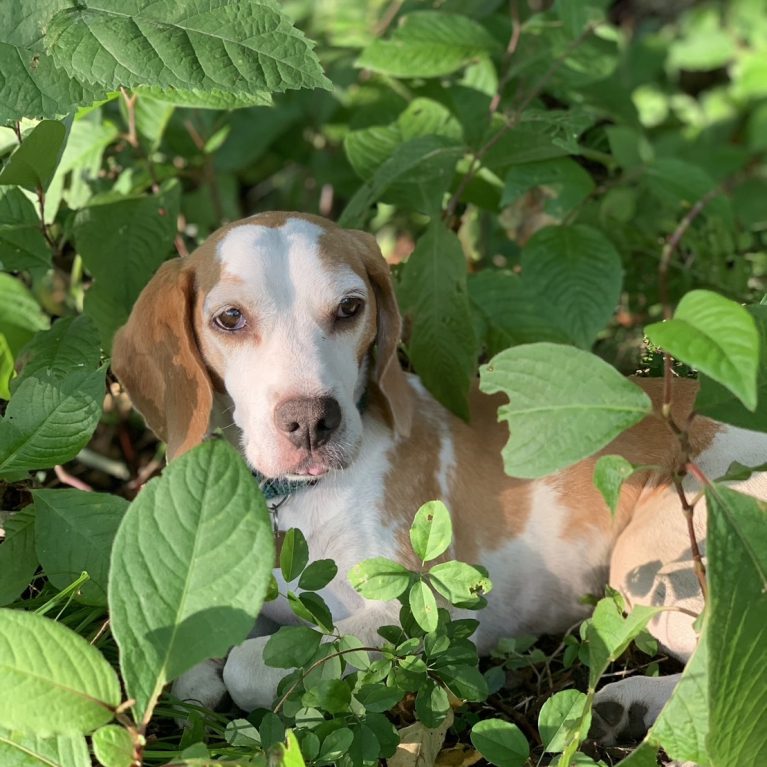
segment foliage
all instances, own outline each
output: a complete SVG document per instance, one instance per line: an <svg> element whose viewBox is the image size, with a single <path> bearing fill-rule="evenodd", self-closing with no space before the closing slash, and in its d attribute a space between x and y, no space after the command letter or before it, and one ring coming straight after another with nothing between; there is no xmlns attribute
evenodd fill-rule
<svg viewBox="0 0 767 767"><path fill-rule="evenodd" d="M658 373L664 351L700 374L696 412L742 427L767 431L767 313L760 303L766 275L767 24L759 0L696 3L676 12L602 0L440 2L217 0L121 3L7 2L0 34L0 399L0 522L0 666L7 691L0 694L0 760L4 765L90 765L86 734L102 767L148 764L370 764L395 752L399 738L392 721L448 728L456 748L470 744L494 764L600 764L581 751L598 680L631 643L646 644L647 608L625 615L619 598L607 594L588 621L550 654L522 636L507 640L480 673L471 637L476 623L448 615L444 602L479 609L489 588L488 573L465 563L442 561L452 536L448 513L436 502L415 513L410 542L422 565L416 573L385 559L368 560L353 570L353 584L368 598L401 600L400 625L383 627L380 658L334 630L334 618L319 593L337 574L332 560L310 561L301 532L289 532L279 556L289 608L307 625L279 630L268 647L268 662L289 672L274 712L255 712L247 721L188 706L183 735L168 723L180 713L160 696L163 685L194 663L243 640L267 593L274 554L265 504L239 457L221 442L196 447L136 492L161 467L163 454L133 415L107 371L112 336L161 262L188 252L222 223L261 208L310 210L374 232L393 265L407 329L402 352L435 396L463 419L479 362L482 389L509 397L499 412L512 432L503 456L510 475L536 478L596 452L650 411L646 396L614 371ZM654 764L659 748L676 759L714 765L761 763L767 756L763 666L753 656L764 645L766 564L763 504L703 475L685 453L686 428L663 412L685 458L675 470L694 474L705 490L709 519L708 605L702 642L666 710L625 764ZM552 668L572 687L571 670L584 665L582 689L548 690L521 728L495 703L506 670ZM641 468L613 455L601 457L593 480L614 512L624 480ZM755 467L732 466L727 479L745 479ZM645 330L653 352L643 358ZM215 541L228 539L225 558Z"/></svg>

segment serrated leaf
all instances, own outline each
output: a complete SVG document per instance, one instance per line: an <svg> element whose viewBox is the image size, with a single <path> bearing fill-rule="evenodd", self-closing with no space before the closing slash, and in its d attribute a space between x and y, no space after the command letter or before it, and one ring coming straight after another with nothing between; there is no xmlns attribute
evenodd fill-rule
<svg viewBox="0 0 767 767"><path fill-rule="evenodd" d="M755 321L759 338L759 347L757 377L757 406L754 412L749 411L731 391L705 374L699 376L700 388L695 401L695 409L697 413L742 428L767 432L767 305L753 305L744 307Z"/></svg>
<svg viewBox="0 0 767 767"><path fill-rule="evenodd" d="M515 347L499 354L480 370L480 389L487 394L502 392L509 397L510 403L499 408L499 420L509 421L510 438L503 450L505 469L512 476L527 478L539 477L570 465L602 448L623 431L636 423L651 412L651 402L643 391L602 360L582 350L546 343L539 343Z"/></svg>
<svg viewBox="0 0 767 767"><path fill-rule="evenodd" d="M266 665L278 668L296 668L305 665L316 653L323 636L315 630L302 626L282 626L270 637L265 646L263 655Z"/></svg>
<svg viewBox="0 0 767 767"><path fill-rule="evenodd" d="M126 500L115 495L70 489L34 490L33 497L36 514L36 527L35 534L37 555L46 575L54 586L62 590L71 583L84 571L88 571L89 581L85 583L76 596L78 600L86 604L106 606L110 554L115 534L129 504Z"/></svg>
<svg viewBox="0 0 767 767"><path fill-rule="evenodd" d="M497 41L477 22L465 16L441 11L414 11L402 17L399 24L389 39L375 41L364 49L355 65L397 77L434 77L449 74L484 54L496 52L499 48Z"/></svg>
<svg viewBox="0 0 767 767"><path fill-rule="evenodd" d="M0 763L5 767L48 767L61 765L63 767L91 767L91 761L85 738L81 735L43 737L0 728Z"/></svg>
<svg viewBox="0 0 767 767"><path fill-rule="evenodd" d="M114 541L109 584L112 630L121 651L121 667L129 695L136 700L134 709L137 721L147 721L163 685L206 658L222 655L247 636L260 609L274 560L273 537L268 511L246 465L233 448L221 440L202 444L170 463L161 477L151 480L128 509Z"/></svg>
<svg viewBox="0 0 767 767"><path fill-rule="evenodd" d="M767 666L751 662L756 648L764 647L767 640L767 549L762 545L767 519L767 506L763 502L720 485L712 485L706 489L708 512L708 530L707 545L709 596L708 605L708 662L709 726L707 752L711 764L759 764L767 760L767 732L762 725L764 712L767 707Z"/></svg>
<svg viewBox="0 0 767 767"><path fill-rule="evenodd" d="M218 90L185 89L169 87L147 86L138 86L133 90L141 95L145 95L161 102L167 102L175 106L204 109L229 110L260 106L270 106L272 102L271 93L260 91L255 91L251 93L236 93Z"/></svg>
<svg viewBox="0 0 767 767"><path fill-rule="evenodd" d="M452 542L452 524L449 511L442 501L429 501L421 506L417 511L410 529L410 538L415 554L424 562L431 561L445 552Z"/></svg>
<svg viewBox="0 0 767 767"><path fill-rule="evenodd" d="M458 237L436 218L418 242L403 269L398 294L401 310L412 316L413 324L408 345L408 353L411 361L425 385L441 403L464 419L469 417L468 396L471 381L474 377L478 346L471 319L466 282L466 260Z"/></svg>
<svg viewBox="0 0 767 767"><path fill-rule="evenodd" d="M322 589L330 583L337 574L337 566L333 560L329 559L322 559L313 562L306 566L300 576L298 583L299 588L309 591L317 591Z"/></svg>
<svg viewBox="0 0 767 767"><path fill-rule="evenodd" d="M92 734L92 742L95 756L104 767L131 767L135 764L134 757L134 747L130 733L122 726L112 724L101 727Z"/></svg>
<svg viewBox="0 0 767 767"><path fill-rule="evenodd" d="M406 568L386 558L376 557L364 561L351 568L348 575L349 581L355 590L368 599L382 600L383 601L398 598L407 588L411 581L412 575Z"/></svg>
<svg viewBox="0 0 767 767"><path fill-rule="evenodd" d="M593 483L604 499L612 514L615 515L620 498L620 494L623 483L637 470L631 463L621 456L617 455L607 455L599 458L594 468Z"/></svg>
<svg viewBox="0 0 767 767"><path fill-rule="evenodd" d="M33 510L30 506L8 516L3 523L5 534L3 542L0 546L0 606L8 604L18 598L29 583L37 568L38 563L35 547L34 525L35 521Z"/></svg>
<svg viewBox="0 0 767 767"><path fill-rule="evenodd" d="M63 123L53 120L43 120L26 136L21 144L13 151L0 172L0 185L17 185L34 192L38 189L46 190L56 169L63 150L67 131Z"/></svg>
<svg viewBox="0 0 767 767"><path fill-rule="evenodd" d="M117 675L101 654L84 639L63 625L33 613L0 608L0 673L8 689L13 689L16 694L0 696L0 719L4 727L40 736L85 734L110 721L120 700L120 687Z"/></svg>
<svg viewBox="0 0 767 767"><path fill-rule="evenodd" d="M298 88L329 87L307 38L295 28L276 3L269 0L234 1L208 0L193 7L180 3L158 5L150 0L135 0L128 15L120 0L100 0L98 6L67 8L54 15L46 28L45 43L56 63L72 76L89 83L97 83L109 89L139 85L248 95L265 91L278 92Z"/></svg>
<svg viewBox="0 0 767 767"><path fill-rule="evenodd" d="M0 269L7 271L27 271L38 274L50 268L52 253L42 234L39 218L34 206L19 188L0 186Z"/></svg>
<svg viewBox="0 0 767 767"><path fill-rule="evenodd" d="M487 761L499 767L520 767L526 763L529 753L529 746L523 734L515 724L498 719L486 719L474 725L471 731L471 742Z"/></svg>
<svg viewBox="0 0 767 767"><path fill-rule="evenodd" d="M581 740L580 733L588 733L590 727L591 717L588 698L585 694L577 690L565 690L556 693L546 700L540 711L538 719L538 728L546 752L553 753L561 753L572 740Z"/></svg>
<svg viewBox="0 0 767 767"><path fill-rule="evenodd" d="M437 604L434 596L430 588L425 582L418 580L411 586L408 597L409 605L414 617L417 622L425 632L430 632L436 629L438 622Z"/></svg>
<svg viewBox="0 0 767 767"><path fill-rule="evenodd" d="M757 377L760 339L753 317L739 304L711 291L695 290L684 295L671 320L646 326L645 333L651 342L678 359L706 374L730 390L751 412L757 407Z"/></svg>
<svg viewBox="0 0 767 767"><path fill-rule="evenodd" d="M111 340L117 328L125 322L138 295L160 265L172 253L180 201L180 190L175 181L158 195L113 199L93 200L91 205L77 213L74 223L74 234L77 248L87 269L95 280L85 295L85 311L94 321L99 329L103 346L108 351L111 347Z"/></svg>
<svg viewBox="0 0 767 767"><path fill-rule="evenodd" d="M307 543L301 531L296 528L292 528L286 532L281 545L280 554L280 568L284 579L288 583L298 578L301 573L307 565L309 554Z"/></svg>
<svg viewBox="0 0 767 767"><path fill-rule="evenodd" d="M21 471L46 468L71 460L87 443L100 419L104 394L105 367L95 371L73 373L61 379L45 374L27 378L16 389L0 424L0 476L16 474Z"/></svg>

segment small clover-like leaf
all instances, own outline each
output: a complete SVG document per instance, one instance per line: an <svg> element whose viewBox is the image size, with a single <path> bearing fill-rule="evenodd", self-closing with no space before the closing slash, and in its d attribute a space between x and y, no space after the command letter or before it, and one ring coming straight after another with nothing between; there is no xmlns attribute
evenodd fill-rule
<svg viewBox="0 0 767 767"><path fill-rule="evenodd" d="M439 501L429 501L418 509L410 530L411 543L416 554L423 562L431 561L445 552L451 543L452 537L452 526L450 514L443 502Z"/></svg>

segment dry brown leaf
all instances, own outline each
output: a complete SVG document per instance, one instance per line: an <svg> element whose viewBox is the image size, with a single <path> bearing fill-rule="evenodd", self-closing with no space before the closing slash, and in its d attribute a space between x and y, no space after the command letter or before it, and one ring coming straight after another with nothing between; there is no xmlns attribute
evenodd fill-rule
<svg viewBox="0 0 767 767"><path fill-rule="evenodd" d="M442 747L447 730L453 722L452 710L439 728L429 729L419 722L399 730L400 742L394 755L387 760L387 767L434 767Z"/></svg>

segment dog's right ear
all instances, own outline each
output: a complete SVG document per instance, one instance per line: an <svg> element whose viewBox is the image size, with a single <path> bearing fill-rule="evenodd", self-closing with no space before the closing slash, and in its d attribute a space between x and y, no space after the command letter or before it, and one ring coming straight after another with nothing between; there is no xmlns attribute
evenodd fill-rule
<svg viewBox="0 0 767 767"><path fill-rule="evenodd" d="M207 433L212 406L213 387L200 353L194 333L195 268L184 259L177 258L163 264L136 301L128 321L116 334L113 346L112 369L151 429L168 444L168 459L173 459L201 442Z"/></svg>

